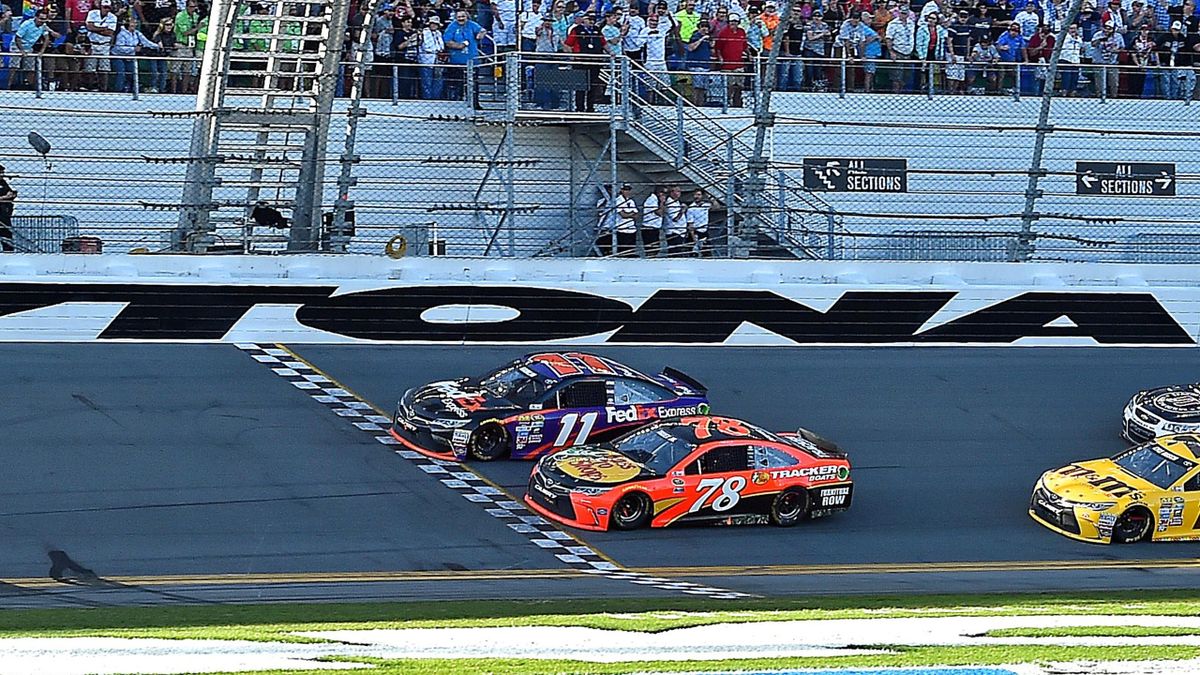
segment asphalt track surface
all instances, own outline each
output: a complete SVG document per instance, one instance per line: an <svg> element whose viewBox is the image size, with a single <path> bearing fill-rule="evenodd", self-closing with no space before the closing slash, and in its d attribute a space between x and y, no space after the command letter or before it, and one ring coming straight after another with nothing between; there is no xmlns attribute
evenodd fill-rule
<svg viewBox="0 0 1200 675"><path fill-rule="evenodd" d="M564 574L554 559L381 446L230 345L44 345L0 344L6 374L0 440L6 465L0 479L0 598L5 606L60 604L393 598L663 595L661 591ZM1075 460L1111 454L1123 446L1117 432L1122 404L1139 388L1196 378L1200 352L1186 349L988 348L594 348L645 371L672 364L710 386L714 410L784 431L802 425L840 442L851 454L857 486L851 511L794 528L701 526L623 533L572 533L623 566L759 594L853 592L1027 590L1144 587L1194 587L1200 580L1200 544L1182 543L1108 547L1074 542L1037 526L1024 512L1031 486L1041 471ZM299 346L298 355L384 411L407 386L483 371L530 350L509 347ZM110 581L102 586L64 587L46 579L50 549L62 549ZM522 495L529 464L505 461L473 467L509 492ZM321 573L345 573L346 579L321 579Z"/></svg>

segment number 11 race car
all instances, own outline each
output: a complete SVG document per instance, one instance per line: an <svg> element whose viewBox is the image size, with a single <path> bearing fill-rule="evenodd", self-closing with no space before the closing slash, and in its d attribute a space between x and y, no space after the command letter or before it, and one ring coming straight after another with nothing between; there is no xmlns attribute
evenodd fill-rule
<svg viewBox="0 0 1200 675"><path fill-rule="evenodd" d="M660 375L648 376L611 359L579 352L529 354L481 377L436 382L408 390L397 405L390 432L402 444L425 455L450 460L469 458L484 461L508 456L514 459L533 459L556 448L608 439L654 420L708 413L707 390L698 382L673 368L665 368Z"/></svg>
<svg viewBox="0 0 1200 675"><path fill-rule="evenodd" d="M849 508L853 490L848 456L831 443L803 429L795 434L775 434L736 419L703 415L655 422L606 444L577 445L548 455L536 462L524 501L542 516L582 529L596 530L662 527L684 520L718 520L763 513L775 525L790 526L806 518L826 515Z"/></svg>

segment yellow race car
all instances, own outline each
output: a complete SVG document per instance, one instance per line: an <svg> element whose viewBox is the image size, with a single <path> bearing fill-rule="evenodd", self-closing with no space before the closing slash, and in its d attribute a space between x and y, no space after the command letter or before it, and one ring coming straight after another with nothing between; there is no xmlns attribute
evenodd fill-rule
<svg viewBox="0 0 1200 675"><path fill-rule="evenodd" d="M1037 482L1029 506L1029 514L1039 523L1070 538L1097 543L1130 543L1145 540L1200 540L1200 434L1166 435L1125 450L1111 458L1084 461L1046 472Z"/></svg>

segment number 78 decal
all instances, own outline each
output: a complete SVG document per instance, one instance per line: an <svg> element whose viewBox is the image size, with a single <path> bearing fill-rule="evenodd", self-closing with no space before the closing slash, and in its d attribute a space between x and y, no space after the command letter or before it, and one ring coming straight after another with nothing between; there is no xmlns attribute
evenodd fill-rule
<svg viewBox="0 0 1200 675"><path fill-rule="evenodd" d="M589 412L582 415L572 412L563 416L561 422L561 428L554 442L554 447L564 446L569 444L578 445L586 443L587 439L591 432L598 417L598 412ZM568 441L578 421L579 423L579 431L572 444Z"/></svg>
<svg viewBox="0 0 1200 675"><path fill-rule="evenodd" d="M746 478L739 476L727 478L714 478L702 479L696 488L702 494L689 508L688 513L695 513L704 508L707 501L719 490L720 494L711 502L711 507L714 511L723 512L732 509L740 501L740 491L746 487Z"/></svg>

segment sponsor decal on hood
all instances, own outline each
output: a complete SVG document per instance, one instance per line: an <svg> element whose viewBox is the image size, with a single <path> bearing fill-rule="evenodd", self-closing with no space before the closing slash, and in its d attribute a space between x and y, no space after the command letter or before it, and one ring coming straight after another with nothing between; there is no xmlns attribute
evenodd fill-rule
<svg viewBox="0 0 1200 675"><path fill-rule="evenodd" d="M614 451L596 448L569 448L548 457L547 461L551 467L568 476L587 482L613 484L626 482L638 476L642 471L642 467L623 455Z"/></svg>

